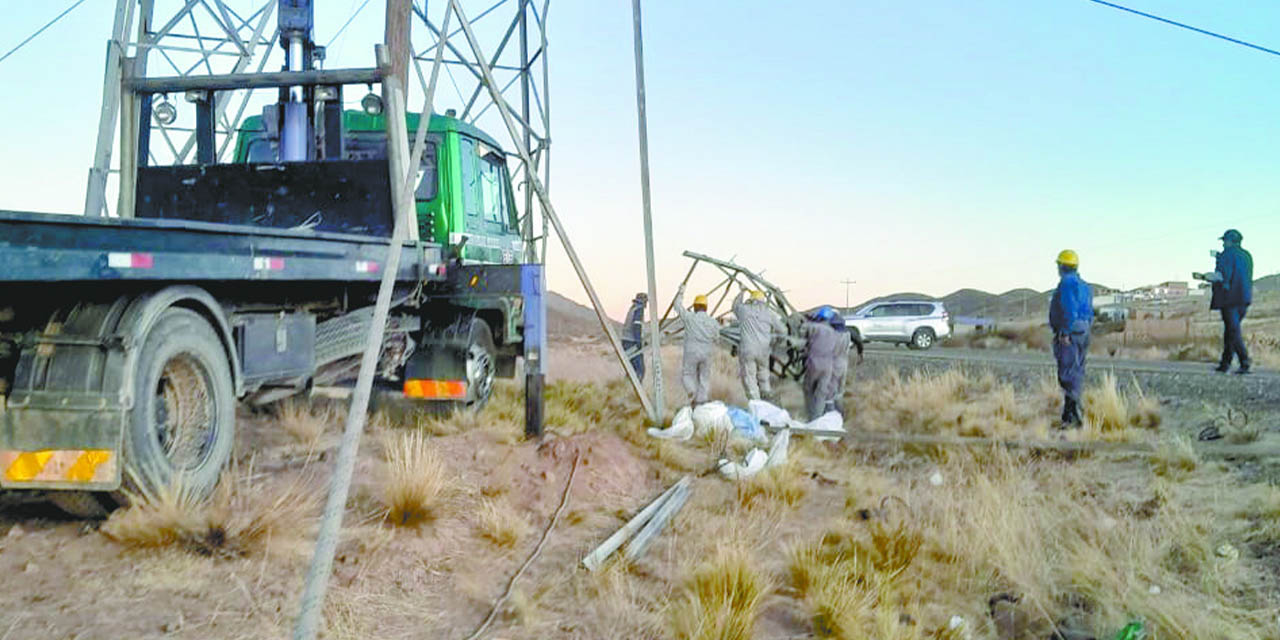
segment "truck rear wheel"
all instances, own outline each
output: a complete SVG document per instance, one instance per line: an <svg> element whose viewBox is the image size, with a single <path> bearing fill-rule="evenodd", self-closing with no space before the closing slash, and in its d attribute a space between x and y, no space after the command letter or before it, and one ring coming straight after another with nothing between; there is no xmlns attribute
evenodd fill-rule
<svg viewBox="0 0 1280 640"><path fill-rule="evenodd" d="M203 498L212 492L231 454L235 424L235 400L230 368L221 342L204 318L190 310L172 307L163 313L146 336L134 370L136 397L125 438L126 467L130 474L127 478L135 489L154 492L175 488L192 497Z"/></svg>
<svg viewBox="0 0 1280 640"><path fill-rule="evenodd" d="M467 397L465 408L471 411L480 411L491 398L496 374L496 351L491 330L484 320L474 317L470 322L467 346L465 367L467 379Z"/></svg>

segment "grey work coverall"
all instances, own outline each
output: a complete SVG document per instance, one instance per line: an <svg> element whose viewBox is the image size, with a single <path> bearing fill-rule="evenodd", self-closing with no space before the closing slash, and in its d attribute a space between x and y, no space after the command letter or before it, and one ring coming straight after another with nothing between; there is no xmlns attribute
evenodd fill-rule
<svg viewBox="0 0 1280 640"><path fill-rule="evenodd" d="M758 400L771 395L771 385L769 365L773 333L785 335L786 329L780 319L763 302L752 300L743 302L744 292L740 292L734 302L733 310L739 322L741 333L739 348L739 372L746 395L750 399Z"/></svg>
<svg viewBox="0 0 1280 640"><path fill-rule="evenodd" d="M835 405L837 410L844 416L843 397L848 369L852 337L849 332L836 330L837 337L835 355L834 386L832 390L830 399Z"/></svg>
<svg viewBox="0 0 1280 640"><path fill-rule="evenodd" d="M837 354L842 336L826 322L805 322L804 329L806 340L806 367L803 387L807 414L810 420L815 420L823 414L827 402L834 400L837 371Z"/></svg>
<svg viewBox="0 0 1280 640"><path fill-rule="evenodd" d="M695 312L685 308L683 301L683 291L676 296L675 307L685 328L682 369L682 384L693 405L705 403L709 400L711 380L712 357L719 332L719 326L715 319L704 311Z"/></svg>

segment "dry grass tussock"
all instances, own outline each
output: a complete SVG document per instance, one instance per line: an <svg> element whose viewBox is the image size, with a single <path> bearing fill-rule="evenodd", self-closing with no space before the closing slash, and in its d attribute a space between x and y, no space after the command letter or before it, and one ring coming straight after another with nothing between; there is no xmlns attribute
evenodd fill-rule
<svg viewBox="0 0 1280 640"><path fill-rule="evenodd" d="M1157 448L1155 454L1151 459L1151 464L1153 472L1160 476L1166 476L1181 477L1197 468L1200 462L1197 452L1189 439L1179 435L1163 440Z"/></svg>
<svg viewBox="0 0 1280 640"><path fill-rule="evenodd" d="M872 520L865 526L855 527L850 524L828 531L819 541L791 548L789 566L791 587L808 608L815 633L822 638L850 639L868 637L899 638L914 637L915 628L901 626L902 613L896 581L918 556L924 541L923 535L908 523L888 524L882 520Z"/></svg>
<svg viewBox="0 0 1280 640"><path fill-rule="evenodd" d="M1154 398L1146 396L1135 380L1128 392L1122 391L1119 387L1116 377L1109 372L1104 374L1100 384L1086 389L1083 399L1085 417L1094 427L1103 432L1122 431L1131 427L1154 429L1161 424L1160 403Z"/></svg>
<svg viewBox="0 0 1280 640"><path fill-rule="evenodd" d="M871 381L859 396L862 400L858 416L863 428L873 430L891 430L904 433L927 434L942 434L982 437L1023 437L1030 432L1042 435L1047 431L1051 414L1046 406L1016 393L1011 385L998 381L990 371L978 374L960 369L949 369L941 372L918 371L904 377L893 369Z"/></svg>
<svg viewBox="0 0 1280 640"><path fill-rule="evenodd" d="M311 446L333 425L338 423L340 417L335 405L327 403L317 403L296 397L278 402L273 409L275 420L282 430L300 443Z"/></svg>
<svg viewBox="0 0 1280 640"><path fill-rule="evenodd" d="M481 537L498 548L513 548L534 530L529 522L507 501L499 499L483 499L477 511L477 531Z"/></svg>
<svg viewBox="0 0 1280 640"><path fill-rule="evenodd" d="M439 517L446 503L447 494L451 486L447 470L441 458L423 432L417 430L392 435L380 470L379 498L385 510L385 520L398 526L415 526L432 521Z"/></svg>
<svg viewBox="0 0 1280 640"><path fill-rule="evenodd" d="M892 370L871 381L859 396L861 401L857 418L860 427L870 430L891 430L901 433L1020 439L1047 437L1061 410L1061 393L1054 379L1046 377L1026 391L1018 391L1009 383L997 380L991 372L977 373L955 368L937 372L918 371L906 376ZM1123 391L1113 375L1107 373L1099 384L1085 388L1084 407L1089 428L1082 437L1127 441L1137 436L1135 429L1155 429L1162 419L1158 401L1144 394L1136 382Z"/></svg>
<svg viewBox="0 0 1280 640"><path fill-rule="evenodd" d="M680 640L746 640L755 637L754 631L764 598L772 589L766 576L752 564L753 557L747 550L738 546L722 546L706 561L696 566L686 580L680 599L671 607L669 615L672 636Z"/></svg>
<svg viewBox="0 0 1280 640"><path fill-rule="evenodd" d="M808 493L810 481L796 462L792 461L785 464L765 470L737 484L737 498L740 505L749 509L776 506L795 507Z"/></svg>
<svg viewBox="0 0 1280 640"><path fill-rule="evenodd" d="M987 602L999 595L1017 602L1019 632L1001 637L1050 637L1055 627L1108 637L1136 615L1144 618L1155 637L1212 638L1273 638L1274 617L1263 610L1267 597L1257 590L1268 578L1214 552L1223 541L1239 541L1270 513L1280 511L1280 498L1257 494L1232 517L1223 517L1222 506L1188 499L1178 486L1157 482L1154 497L1144 468L1104 478L1096 462L1062 463L998 453L979 456L956 454L940 464L946 484L913 483L899 488L907 508L864 518L868 505L851 497L845 519L817 540L792 548L789 584L810 613L817 636L835 638L895 638L940 637L957 632L946 627L953 616L961 616L975 633L993 623Z"/></svg>
<svg viewBox="0 0 1280 640"><path fill-rule="evenodd" d="M264 488L254 484L252 471L241 474L233 470L227 472L212 496L205 501L197 498L179 484L156 492L145 491L129 495L130 505L113 513L100 529L106 537L124 546L142 549L178 548L205 556L236 557L271 551L285 551L303 546L313 538L321 503L320 496L304 476L282 486Z"/></svg>

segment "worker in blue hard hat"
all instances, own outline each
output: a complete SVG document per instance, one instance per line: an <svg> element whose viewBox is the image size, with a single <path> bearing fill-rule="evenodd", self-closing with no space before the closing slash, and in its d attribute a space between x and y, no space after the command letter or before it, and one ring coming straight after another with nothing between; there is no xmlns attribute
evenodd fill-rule
<svg viewBox="0 0 1280 640"><path fill-rule="evenodd" d="M1079 258L1074 250L1064 250L1059 253L1056 262L1060 278L1059 284L1052 296L1049 312L1049 324L1054 333L1053 352L1057 364L1058 380L1064 394L1062 428L1079 428L1083 424L1080 407L1085 371L1085 364L1093 319L1092 294L1090 287L1078 274Z"/></svg>
<svg viewBox="0 0 1280 640"><path fill-rule="evenodd" d="M806 340L805 371L803 386L807 416L811 420L815 420L826 412L834 401L836 392L837 364L838 354L841 350L841 343L847 344L847 339L841 336L831 324L831 319L837 315L830 306L822 306L810 313L808 320L803 326L803 334ZM847 346L843 349L847 359Z"/></svg>
<svg viewBox="0 0 1280 640"><path fill-rule="evenodd" d="M829 323L836 332L838 336L834 358L835 367L832 392L829 401L834 409L844 416L845 408L843 403L851 346L856 347L858 362L861 363L863 359L863 344L861 340L850 332L842 315L838 313L833 313Z"/></svg>

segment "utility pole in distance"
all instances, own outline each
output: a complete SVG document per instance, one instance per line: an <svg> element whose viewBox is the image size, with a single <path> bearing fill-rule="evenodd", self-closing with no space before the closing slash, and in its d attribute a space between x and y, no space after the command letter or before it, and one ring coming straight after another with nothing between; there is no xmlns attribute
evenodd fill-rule
<svg viewBox="0 0 1280 640"><path fill-rule="evenodd" d="M856 284L856 281L847 279L840 282L846 286L846 300L845 309L846 313L849 311L850 299L849 293L851 285Z"/></svg>

